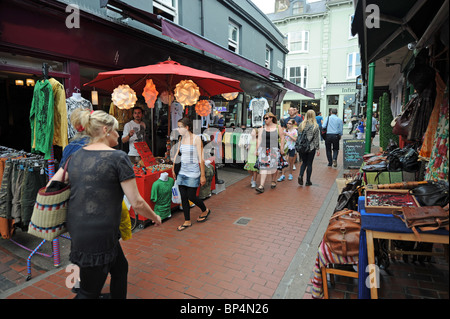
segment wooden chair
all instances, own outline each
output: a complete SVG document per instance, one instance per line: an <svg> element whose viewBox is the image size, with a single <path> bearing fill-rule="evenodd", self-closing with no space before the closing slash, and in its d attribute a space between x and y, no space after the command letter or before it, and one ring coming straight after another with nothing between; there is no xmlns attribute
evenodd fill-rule
<svg viewBox="0 0 450 319"><path fill-rule="evenodd" d="M334 274L338 275L355 278L358 278L358 272L344 270L326 267L321 267L322 277L322 282L324 297L324 299L329 299L328 290L328 283L327 274L330 274L330 280L334 285Z"/></svg>

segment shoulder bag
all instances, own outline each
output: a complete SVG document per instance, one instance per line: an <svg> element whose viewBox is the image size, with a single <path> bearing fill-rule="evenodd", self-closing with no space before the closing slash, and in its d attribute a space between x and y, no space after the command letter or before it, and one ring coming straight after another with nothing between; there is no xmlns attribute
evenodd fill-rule
<svg viewBox="0 0 450 319"><path fill-rule="evenodd" d="M67 209L70 196L70 183L64 183L67 169L70 158L66 161L63 173L62 181L52 181L48 187L44 187L39 190L37 195L36 200L28 229L28 233L40 238L50 241L62 234L67 232L66 223Z"/></svg>

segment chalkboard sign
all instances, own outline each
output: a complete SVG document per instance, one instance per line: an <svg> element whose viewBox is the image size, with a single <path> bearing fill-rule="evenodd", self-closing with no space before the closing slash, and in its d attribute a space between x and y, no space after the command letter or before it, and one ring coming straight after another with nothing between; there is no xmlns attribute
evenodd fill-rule
<svg viewBox="0 0 450 319"><path fill-rule="evenodd" d="M344 169L351 168L360 168L363 162L363 157L365 150L365 140L353 139L343 140L343 146L344 152L343 159L344 165Z"/></svg>

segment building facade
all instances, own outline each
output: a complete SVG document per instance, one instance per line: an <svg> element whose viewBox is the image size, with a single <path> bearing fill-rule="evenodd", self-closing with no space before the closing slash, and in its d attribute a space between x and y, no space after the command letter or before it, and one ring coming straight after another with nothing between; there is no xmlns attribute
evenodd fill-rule
<svg viewBox="0 0 450 319"><path fill-rule="evenodd" d="M286 61L285 77L294 83L314 93L316 99L308 98L292 91L287 92L279 111L282 116L286 116L289 106L294 106L303 114L310 109L321 111L324 116L328 115L330 108L337 108L339 116L346 120L357 112L356 93L356 81L361 72L358 39L351 34L351 23L354 12L353 1L343 0L327 0L311 2L303 0L292 0L288 1L276 1L275 12L267 15L285 36L285 42L289 51Z"/></svg>

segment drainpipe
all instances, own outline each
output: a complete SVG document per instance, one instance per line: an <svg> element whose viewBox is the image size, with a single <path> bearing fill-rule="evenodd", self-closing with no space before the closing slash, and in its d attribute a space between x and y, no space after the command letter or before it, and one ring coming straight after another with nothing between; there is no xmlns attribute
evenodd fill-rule
<svg viewBox="0 0 450 319"><path fill-rule="evenodd" d="M368 94L367 99L366 118L365 141L365 154L369 154L371 151L371 130L372 126L373 104L374 89L375 67L375 63L373 62L369 64L368 77Z"/></svg>

